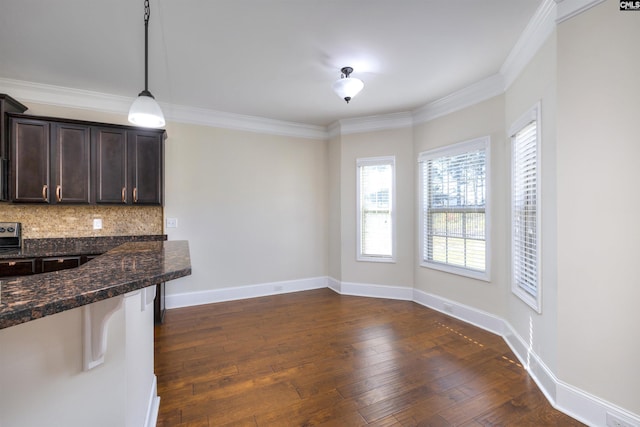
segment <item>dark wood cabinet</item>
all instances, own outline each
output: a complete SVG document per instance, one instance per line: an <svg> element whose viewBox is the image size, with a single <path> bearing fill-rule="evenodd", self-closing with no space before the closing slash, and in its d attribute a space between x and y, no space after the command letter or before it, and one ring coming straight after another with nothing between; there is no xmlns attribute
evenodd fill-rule
<svg viewBox="0 0 640 427"><path fill-rule="evenodd" d="M20 203L119 204L162 205L164 188L164 147L165 131L80 121L13 114L9 114L11 151L11 182L9 200Z"/></svg>
<svg viewBox="0 0 640 427"><path fill-rule="evenodd" d="M163 200L163 136L156 132L144 131L133 131L128 133L128 150L129 172L131 187L131 197L133 204L162 204Z"/></svg>
<svg viewBox="0 0 640 427"><path fill-rule="evenodd" d="M50 203L50 130L51 126L49 122L40 120L23 118L12 118L10 122L11 130L11 180L12 200L17 202L36 203Z"/></svg>
<svg viewBox="0 0 640 427"><path fill-rule="evenodd" d="M35 203L61 203L86 204L90 203L90 148L89 127L29 118L12 117L10 121L11 129L11 161L12 165L11 178L12 200L16 202Z"/></svg>
<svg viewBox="0 0 640 427"><path fill-rule="evenodd" d="M0 94L0 158L6 159L9 155L9 135L8 122L6 117L6 113L22 113L28 109L27 107L11 97L5 94Z"/></svg>
<svg viewBox="0 0 640 427"><path fill-rule="evenodd" d="M81 256L68 256L66 257L57 257L43 258L41 272L43 273L56 271L79 267L81 264Z"/></svg>
<svg viewBox="0 0 640 427"><path fill-rule="evenodd" d="M95 128L93 132L93 139L95 158L96 203L100 203L161 205L163 201L163 179L164 151L163 146L164 132L140 130L133 130L125 131L121 129L103 128Z"/></svg>
<svg viewBox="0 0 640 427"><path fill-rule="evenodd" d="M22 113L27 110L27 107L11 97L5 94L0 94L0 201L6 201L9 197L9 164L8 159L10 155L9 122L6 113Z"/></svg>
<svg viewBox="0 0 640 427"><path fill-rule="evenodd" d="M94 162L94 178L96 194L95 199L97 203L112 204L125 204L130 202L127 189L128 183L127 154L127 131L123 129L97 127L92 130L92 142L95 155Z"/></svg>
<svg viewBox="0 0 640 427"><path fill-rule="evenodd" d="M36 261L35 257L30 259L16 259L0 260L0 277L21 276L34 274L37 272Z"/></svg>
<svg viewBox="0 0 640 427"><path fill-rule="evenodd" d="M0 278L13 277L57 271L75 268L92 260L101 254L90 254L88 255L71 255L52 257L18 258L14 259L4 259L0 260Z"/></svg>
<svg viewBox="0 0 640 427"><path fill-rule="evenodd" d="M53 123L52 128L52 162L52 182L54 186L54 203L87 204L91 202L90 193L90 171L91 167L90 148L90 127L63 123Z"/></svg>
<svg viewBox="0 0 640 427"><path fill-rule="evenodd" d="M154 318L156 324L162 324L164 320L165 312L166 314L165 295L165 282L156 285L156 294L154 302Z"/></svg>

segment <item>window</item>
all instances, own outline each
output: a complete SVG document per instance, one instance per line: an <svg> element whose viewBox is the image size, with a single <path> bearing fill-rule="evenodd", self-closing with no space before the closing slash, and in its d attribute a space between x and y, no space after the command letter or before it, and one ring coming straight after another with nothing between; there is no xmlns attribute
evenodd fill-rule
<svg viewBox="0 0 640 427"><path fill-rule="evenodd" d="M511 199L512 259L512 291L536 311L541 312L541 295L539 286L540 272L539 250L540 246L540 202L539 179L539 152L540 148L539 121L540 105L539 103L515 123L510 130L512 170Z"/></svg>
<svg viewBox="0 0 640 427"><path fill-rule="evenodd" d="M357 210L358 214L357 223L357 260L362 261L394 262L395 258L395 222L394 218L395 190L395 157L362 158L357 160Z"/></svg>
<svg viewBox="0 0 640 427"><path fill-rule="evenodd" d="M421 189L421 265L484 280L489 280L488 261L488 190L487 185L489 150L489 137L484 137L421 153L419 157Z"/></svg>

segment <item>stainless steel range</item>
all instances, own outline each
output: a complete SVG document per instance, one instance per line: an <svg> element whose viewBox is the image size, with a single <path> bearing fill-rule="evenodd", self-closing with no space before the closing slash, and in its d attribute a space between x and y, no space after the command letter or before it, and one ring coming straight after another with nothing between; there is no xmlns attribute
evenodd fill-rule
<svg viewBox="0 0 640 427"><path fill-rule="evenodd" d="M22 243L21 232L21 223L15 222L0 222L0 249L17 249L21 248Z"/></svg>

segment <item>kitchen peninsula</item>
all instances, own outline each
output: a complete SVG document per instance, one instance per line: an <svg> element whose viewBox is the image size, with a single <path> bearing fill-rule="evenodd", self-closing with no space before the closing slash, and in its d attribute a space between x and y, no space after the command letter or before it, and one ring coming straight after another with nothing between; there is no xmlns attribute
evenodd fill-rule
<svg viewBox="0 0 640 427"><path fill-rule="evenodd" d="M192 274L187 241L143 241L123 244L77 268L2 280L0 291L0 425L4 427L45 425L58 426L154 426L159 402L153 370L153 302L156 284Z"/></svg>

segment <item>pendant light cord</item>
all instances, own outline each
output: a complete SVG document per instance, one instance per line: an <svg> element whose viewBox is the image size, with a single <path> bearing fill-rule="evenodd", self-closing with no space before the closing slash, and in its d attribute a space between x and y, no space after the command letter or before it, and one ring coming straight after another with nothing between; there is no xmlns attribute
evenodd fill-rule
<svg viewBox="0 0 640 427"><path fill-rule="evenodd" d="M148 45L149 41L148 30L148 26L150 14L150 0L144 0L144 29L145 33L144 44L144 89L133 102L129 110L128 120L135 125L143 127L158 128L165 126L166 121L160 107L153 96L148 89L148 70L149 66L148 55Z"/></svg>
<svg viewBox="0 0 640 427"><path fill-rule="evenodd" d="M144 5L145 10L144 14L145 36L145 82L144 91L139 95L145 95L154 98L148 90L148 24L150 16L150 7L149 0L145 0Z"/></svg>

